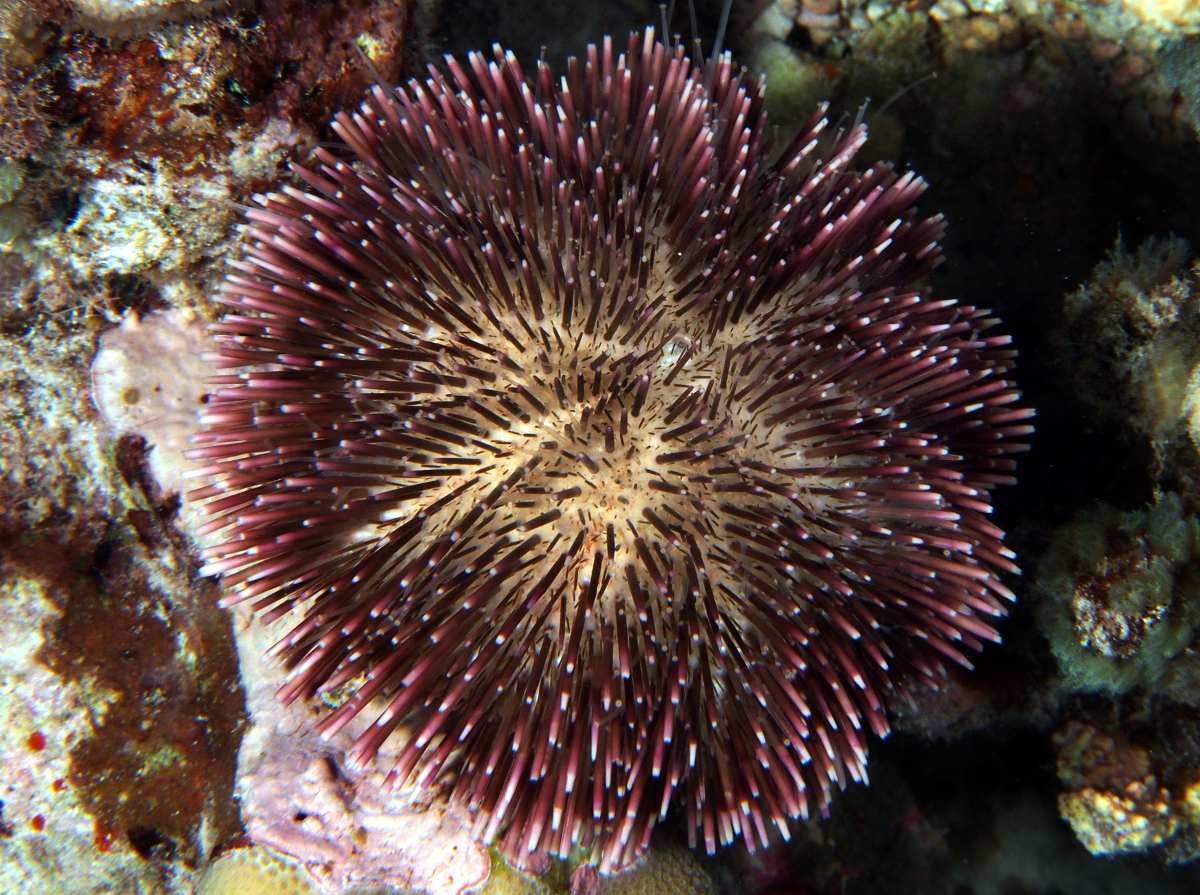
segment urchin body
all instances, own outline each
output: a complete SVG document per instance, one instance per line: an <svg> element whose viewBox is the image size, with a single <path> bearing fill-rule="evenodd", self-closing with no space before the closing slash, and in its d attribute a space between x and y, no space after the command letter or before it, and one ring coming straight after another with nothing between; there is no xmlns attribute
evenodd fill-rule
<svg viewBox="0 0 1200 895"><path fill-rule="evenodd" d="M215 327L224 362L195 452L213 483L196 494L212 517L208 571L221 574L231 602L249 600L270 619L297 609L303 618L277 648L291 671L282 698L331 693L345 700L321 722L333 731L364 710L379 716L356 746L366 758L403 724L397 783L453 782L452 796L479 811L480 833L520 864L584 844L607 871L628 865L646 849L653 826L676 803L710 851L742 834L752 849L865 770L865 725L884 734L889 699L996 636L986 617L1002 614L1000 570L1016 571L988 514L990 488L1009 479L1011 436L1029 430L1006 372L1012 355L979 310L928 298L911 286L937 263L941 221L913 215L921 181L881 165L856 174L849 163L866 136L860 126L832 136L819 155L820 115L772 166L765 161L760 88L723 58L698 67L646 31L618 57L606 41L556 84L545 66L529 80L505 54L370 97L359 114L335 123L355 162L322 153L320 170L299 172L312 189L269 195L251 215L250 244L221 298L235 309Z"/></svg>

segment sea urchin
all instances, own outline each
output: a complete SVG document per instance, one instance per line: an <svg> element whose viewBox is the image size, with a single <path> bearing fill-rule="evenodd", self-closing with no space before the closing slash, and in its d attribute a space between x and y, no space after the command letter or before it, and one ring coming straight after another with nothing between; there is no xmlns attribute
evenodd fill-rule
<svg viewBox="0 0 1200 895"><path fill-rule="evenodd" d="M378 705L378 718L355 743L363 761L402 723L407 733L392 782L452 785L452 798L476 810L480 834L520 865L583 844L607 871L627 866L646 849L653 827L675 803L710 852L741 834L752 849L865 772L866 726L884 735L886 704L914 681L938 682L944 657L959 663L997 634L986 618L1003 614L1001 571L1016 571L998 528L988 522L990 488L1010 480L1012 437L1030 431L1007 372L1013 355L981 310L927 297L912 285L938 263L941 220L914 215L923 181L883 164L851 170L866 129L856 124L826 138L819 113L772 165L767 157L761 87L723 56L698 64L646 30L615 55L610 39L573 61L558 85L544 63L529 80L511 54L477 55L390 93L377 87L356 115L339 115L333 127L355 158L319 151L318 170L296 169L309 190L286 187L250 212L249 245L220 296L233 310L214 327L222 366L191 457L203 461L207 572L221 574L229 604L247 600L268 619L297 620L276 649L289 669L283 700L326 693L343 700L320 724L327 733Z"/></svg>

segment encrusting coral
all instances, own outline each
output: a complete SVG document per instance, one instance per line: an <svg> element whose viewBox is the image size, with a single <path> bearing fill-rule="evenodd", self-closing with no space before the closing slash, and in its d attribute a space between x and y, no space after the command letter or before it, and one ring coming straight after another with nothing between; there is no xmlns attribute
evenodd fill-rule
<svg viewBox="0 0 1200 895"><path fill-rule="evenodd" d="M251 720L243 735L238 755L237 790L244 829L254 843L295 858L324 893L335 895L348 888L401 886L432 895L464 895L489 877L489 857L470 837L470 817L436 792L399 792L382 784L396 757L389 744L374 761L362 767L348 767L345 756L366 724L366 719L326 738L313 729L317 708L299 701L284 706L276 697L278 674L272 663L264 661L276 636L243 612L236 612L234 624L246 703Z"/></svg>
<svg viewBox="0 0 1200 895"><path fill-rule="evenodd" d="M317 895L318 889L303 869L294 862L259 846L230 850L208 866L198 882L196 895Z"/></svg>

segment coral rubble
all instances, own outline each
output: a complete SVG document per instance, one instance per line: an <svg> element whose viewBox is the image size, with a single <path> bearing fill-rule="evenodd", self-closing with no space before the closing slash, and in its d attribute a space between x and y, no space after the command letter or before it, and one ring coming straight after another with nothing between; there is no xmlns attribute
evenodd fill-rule
<svg viewBox="0 0 1200 895"><path fill-rule="evenodd" d="M1179 823L1172 813L1170 793L1160 787L1150 767L1150 757L1147 749L1132 746L1094 728L1072 721L1057 734L1059 776L1068 790L1059 796L1060 811L1090 853L1104 855L1143 851L1159 846L1176 834Z"/></svg>
<svg viewBox="0 0 1200 895"><path fill-rule="evenodd" d="M1088 720L1071 719L1053 736L1057 752L1057 772L1065 790L1059 797L1060 812L1081 842L1094 856L1154 851L1171 862L1186 862L1200 856L1200 815L1195 808L1200 786L1200 723L1176 710L1167 710L1152 732L1137 723L1123 725L1141 733L1140 743L1118 725L1110 727Z"/></svg>
<svg viewBox="0 0 1200 895"><path fill-rule="evenodd" d="M1092 855L1155 854L1170 862L1187 862L1200 855L1193 800L1200 763L1200 743L1190 717L1199 701L1200 655L1194 646L1200 618L1200 528L1196 516L1200 462L1196 422L1200 383L1200 302L1197 295L1198 269L1184 240L1148 240L1132 253L1119 241L1085 285L1064 297L1064 319L1057 340L1062 352L1058 361L1082 406L1090 412L1089 432L1111 432L1148 459L1145 481L1156 490L1152 504L1125 513L1102 502L1054 531L1041 558L1032 594L1037 602L1037 620L1059 664L1066 719L1055 736L1060 781L1059 812Z"/></svg>

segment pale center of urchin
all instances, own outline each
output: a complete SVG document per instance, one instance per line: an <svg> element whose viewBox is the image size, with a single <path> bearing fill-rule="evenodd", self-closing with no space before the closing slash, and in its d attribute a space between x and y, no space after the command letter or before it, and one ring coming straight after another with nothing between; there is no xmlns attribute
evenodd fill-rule
<svg viewBox="0 0 1200 895"><path fill-rule="evenodd" d="M726 511L731 505L769 509L795 517L798 502L814 508L818 500L801 479L788 480L788 494L747 487L749 478L774 477L772 467L798 465L798 447L785 443L778 428L768 425L771 407L751 409L735 396L737 377L730 374L729 339L652 328L633 345L591 336L571 337L552 327L549 337L518 352L512 343L491 344L446 367L462 377L425 403L416 420L438 430L468 423L476 429L434 460L455 471L391 519L396 524L426 511L425 541L474 539L458 565L465 571L494 564L502 553L488 554L501 539L510 544L535 536L540 542L533 555L573 557L561 573L575 585L562 592L572 613L598 568L607 583L594 608L600 618L609 618L625 592L631 569L649 592L657 588L667 604L707 578L718 600L741 590L742 547L729 532L729 524L753 525ZM470 533L456 528L481 507ZM531 588L545 566L536 562L527 577Z"/></svg>
<svg viewBox="0 0 1200 895"><path fill-rule="evenodd" d="M663 458L680 446L663 439L665 434L686 425L697 425L692 437L705 435L712 427L704 414L694 412L670 425L663 422L673 400L695 386L694 377L668 385L654 381L680 360L688 342L682 341L636 367L632 375L598 376L581 355L575 355L555 370L543 375L510 375L505 390L483 390L477 400L490 399L509 410L522 390L544 404L545 413L514 414L507 427L492 426L483 440L503 453L490 457L488 478L495 483L515 479L498 510L501 527L520 518L555 513L556 520L542 529L570 539L584 535L580 556L587 557L597 548L607 552L611 561L620 565L632 559L634 528L664 503L695 498L696 485L686 470ZM642 397L638 396L639 379L648 372L650 377ZM691 506L689 518L704 507Z"/></svg>

